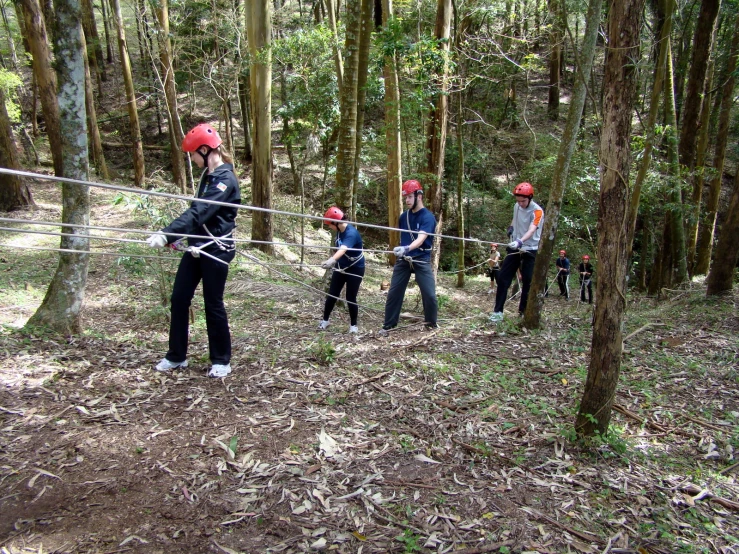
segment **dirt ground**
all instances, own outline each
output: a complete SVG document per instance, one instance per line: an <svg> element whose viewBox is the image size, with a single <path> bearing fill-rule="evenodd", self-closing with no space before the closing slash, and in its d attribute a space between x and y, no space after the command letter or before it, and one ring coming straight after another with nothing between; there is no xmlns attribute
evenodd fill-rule
<svg viewBox="0 0 739 554"><path fill-rule="evenodd" d="M327 332L316 331L323 299L281 273L320 289L322 275L314 267L300 271L285 265L296 253L272 259L252 251L270 270L239 256L232 267L227 299L233 337L233 373L226 379L210 379L201 299L195 302L189 368L166 375L152 370L166 350L167 310L158 299L159 272L172 264L92 255L82 335L64 339L21 327L41 300L57 261L55 252L0 248L0 383L0 553L339 552L481 552L600 553L739 552L739 490L736 455L739 445L738 298L705 301L698 285L660 303L642 297L631 297L623 367L613 418L614 434L587 447L572 441L572 426L590 358L590 306L553 297L546 305L547 329L530 333L515 320L515 299L507 323L494 328L486 323L492 301L483 276L470 276L465 289L455 289L456 276L440 275L441 329L427 332L410 319L388 337L378 337L383 299L379 284L391 271L371 255L361 296L360 335L347 335L348 315L337 307ZM146 229L146 221L109 193L93 192L93 224ZM60 217L59 194L55 185L34 185L38 210L13 213L11 217L55 221ZM1 232L0 243L54 246L58 238ZM421 313L417 289L410 288L404 310ZM294 230L283 224L280 240L294 239ZM97 249L113 252L122 245L113 242ZM312 250L309 263L320 263L320 251ZM309 237L326 244L326 234Z"/></svg>

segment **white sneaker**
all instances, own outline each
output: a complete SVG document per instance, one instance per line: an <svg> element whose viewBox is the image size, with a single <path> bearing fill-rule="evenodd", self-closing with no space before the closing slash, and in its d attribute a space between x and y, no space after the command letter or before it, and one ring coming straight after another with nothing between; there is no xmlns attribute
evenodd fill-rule
<svg viewBox="0 0 739 554"><path fill-rule="evenodd" d="M330 322L326 320L321 320L323 321L319 322L318 329L321 330L325 330L330 324Z"/></svg>
<svg viewBox="0 0 739 554"><path fill-rule="evenodd" d="M487 290L487 294L492 294L494 290L495 289L490 288Z"/></svg>
<svg viewBox="0 0 739 554"><path fill-rule="evenodd" d="M232 370L230 364L213 364L208 374L208 377L219 378L225 377L230 374Z"/></svg>
<svg viewBox="0 0 739 554"><path fill-rule="evenodd" d="M489 321L496 323L503 321L504 317L504 316L503 312L493 312L489 318Z"/></svg>
<svg viewBox="0 0 739 554"><path fill-rule="evenodd" d="M348 332L351 334L357 334L358 332L358 326L354 325L351 325Z"/></svg>
<svg viewBox="0 0 739 554"><path fill-rule="evenodd" d="M155 366L155 370L162 372L167 372L173 369L178 368L186 368L188 364L187 360L180 362L171 362L165 357Z"/></svg>

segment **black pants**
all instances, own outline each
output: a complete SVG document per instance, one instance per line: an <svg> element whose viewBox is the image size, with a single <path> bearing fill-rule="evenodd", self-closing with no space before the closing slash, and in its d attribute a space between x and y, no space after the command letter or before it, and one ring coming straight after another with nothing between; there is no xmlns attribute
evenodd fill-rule
<svg viewBox="0 0 739 554"><path fill-rule="evenodd" d="M438 304L433 270L429 258L412 264L402 258L398 258L395 264L385 307L385 314L383 328L388 329L396 327L398 323L407 286L412 272L415 276L415 280L420 290L424 312L424 323L435 327L437 324Z"/></svg>
<svg viewBox="0 0 739 554"><path fill-rule="evenodd" d="M507 248L508 255L504 259L497 279L498 285L495 303L494 312L503 312L504 307L507 297L508 290L520 267L522 277L522 285L521 296L519 304L519 312L523 313L527 304L528 295L533 275L534 265L537 251L530 251L518 250Z"/></svg>
<svg viewBox="0 0 739 554"><path fill-rule="evenodd" d="M563 271L560 271L557 276L557 282L559 286L560 292L560 296L564 296L569 300L569 292L568 283L569 275Z"/></svg>
<svg viewBox="0 0 739 554"><path fill-rule="evenodd" d="M588 303L592 303L592 279L581 280L581 301L586 302L585 289L587 289L588 297Z"/></svg>
<svg viewBox="0 0 739 554"><path fill-rule="evenodd" d="M342 289L346 284L346 297L350 318L351 325L356 327L358 318L358 311L357 296L365 271L365 267L358 268L350 267L343 271L333 271L328 292L329 296L326 297L323 316L323 321L328 321L332 311L337 301L336 297L340 295Z"/></svg>
<svg viewBox="0 0 739 554"><path fill-rule="evenodd" d="M213 364L229 364L231 356L231 341L227 315L223 300L225 285L228 274L229 266L203 254L197 259L186 251L181 261L175 279L171 300L171 320L169 338L169 350L165 358L174 363L184 362L187 356L189 324L189 310L196 288L202 279L204 302L210 359ZM233 260L236 251L224 252L219 251L212 254L226 262Z"/></svg>

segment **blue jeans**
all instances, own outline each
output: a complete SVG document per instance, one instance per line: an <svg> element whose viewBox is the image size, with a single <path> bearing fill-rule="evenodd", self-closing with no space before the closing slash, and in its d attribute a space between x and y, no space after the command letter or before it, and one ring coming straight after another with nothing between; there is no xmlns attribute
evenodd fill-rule
<svg viewBox="0 0 739 554"><path fill-rule="evenodd" d="M507 298L508 289L517 272L520 267L522 280L521 289L521 298L519 304L519 312L524 313L527 303L528 295L533 275L534 265L537 251L514 250L509 248L498 275L498 286L495 303L494 312L502 312Z"/></svg>
<svg viewBox="0 0 739 554"><path fill-rule="evenodd" d="M412 272L415 273L415 280L419 287L421 293L424 311L425 323L436 326L437 322L438 306L435 289L435 281L432 267L429 258L419 262L414 262L412 266L409 262L402 258L398 258L394 268L385 308L384 329L397 327L406 289Z"/></svg>

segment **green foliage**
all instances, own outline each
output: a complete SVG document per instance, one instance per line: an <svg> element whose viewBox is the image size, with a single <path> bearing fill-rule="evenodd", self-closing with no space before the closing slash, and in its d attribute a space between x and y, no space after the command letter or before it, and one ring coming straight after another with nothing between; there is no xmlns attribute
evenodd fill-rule
<svg viewBox="0 0 739 554"><path fill-rule="evenodd" d="M404 553L412 553L421 551L421 546L419 543L419 537L413 533L413 531L409 529L405 529L404 533L395 538L404 545Z"/></svg>
<svg viewBox="0 0 739 554"><path fill-rule="evenodd" d="M0 67L0 86L5 97L5 104L8 114L10 122L17 123L21 121L21 110L17 95L17 89L23 85L21 78L15 73Z"/></svg>
<svg viewBox="0 0 739 554"><path fill-rule="evenodd" d="M330 340L325 339L323 336L319 336L317 340L313 342L308 346L307 351L312 358L322 365L329 365L334 359L336 352L335 348Z"/></svg>

